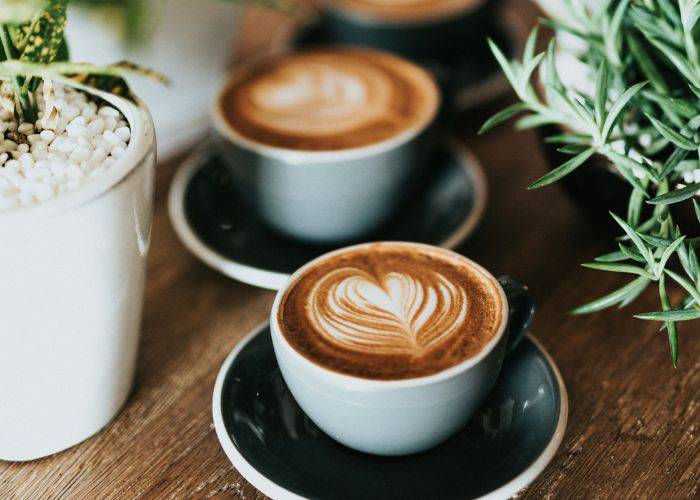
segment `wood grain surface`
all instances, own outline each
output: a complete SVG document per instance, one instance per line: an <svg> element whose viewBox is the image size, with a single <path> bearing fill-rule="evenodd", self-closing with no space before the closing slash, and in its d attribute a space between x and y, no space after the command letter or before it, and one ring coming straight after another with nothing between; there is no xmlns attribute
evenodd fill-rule
<svg viewBox="0 0 700 500"><path fill-rule="evenodd" d="M567 311L622 284L616 276L580 268L579 264L607 250L610 244L556 186L530 193L524 188L547 169L536 134L513 132L508 125L478 140L473 132L488 112L472 114L453 124L484 164L490 184L489 208L480 229L459 251L483 264L496 275L513 274L531 285L539 299L539 312L532 330L556 360L569 390L570 414L565 439L556 457L542 475L519 496L523 498L698 498L700 481L700 447L698 443L700 370L700 337L697 324L688 324L680 331L680 368L672 368L666 339L654 323L631 319L632 312L655 310L659 301L652 289L630 308L586 317L569 317ZM215 376L225 357L243 336L267 318L274 294L227 279L204 266L184 249L173 232L166 210L167 189L178 162L159 166L156 210L139 365L134 391L122 413L98 435L67 451L42 460L20 464L0 462L0 498L226 498L255 499L264 497L238 474L224 455L214 432L210 407Z"/></svg>

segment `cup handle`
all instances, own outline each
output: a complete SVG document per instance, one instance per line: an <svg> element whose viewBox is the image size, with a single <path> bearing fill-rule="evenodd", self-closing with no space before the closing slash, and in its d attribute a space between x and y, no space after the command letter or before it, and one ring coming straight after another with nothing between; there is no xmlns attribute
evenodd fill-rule
<svg viewBox="0 0 700 500"><path fill-rule="evenodd" d="M534 318L536 307L536 299L528 287L512 277L508 276L499 279L500 284L504 290L509 304L510 313L509 320L509 334L507 346L507 352L511 352L520 342L528 332L531 324Z"/></svg>

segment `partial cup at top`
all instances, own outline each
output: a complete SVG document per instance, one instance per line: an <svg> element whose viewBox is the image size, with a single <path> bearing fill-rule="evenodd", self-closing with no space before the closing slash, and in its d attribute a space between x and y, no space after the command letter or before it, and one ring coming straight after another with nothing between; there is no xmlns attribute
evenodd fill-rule
<svg viewBox="0 0 700 500"><path fill-rule="evenodd" d="M485 30L493 16L493 0L315 0L321 11L320 25L326 39L333 43L341 43L365 46L395 52L410 58L438 60L452 56L457 51L470 50L470 46L485 36Z"/></svg>
<svg viewBox="0 0 700 500"><path fill-rule="evenodd" d="M511 278L496 279L480 265L452 251L416 243L380 242L353 246L327 254L302 267L278 293L270 316L273 348L284 380L301 408L329 436L353 449L379 455L401 455L419 452L440 444L459 430L482 403L496 381L504 356L524 336L534 315L534 300L528 289Z"/></svg>
<svg viewBox="0 0 700 500"><path fill-rule="evenodd" d="M331 47L273 56L256 61L235 71L222 87L213 110L214 123L222 142L222 155L232 174L235 187L269 225L286 235L311 242L332 242L353 240L366 235L388 221L408 194L424 167L432 145L431 129L440 105L439 90L432 76L420 67L391 54L367 49Z"/></svg>

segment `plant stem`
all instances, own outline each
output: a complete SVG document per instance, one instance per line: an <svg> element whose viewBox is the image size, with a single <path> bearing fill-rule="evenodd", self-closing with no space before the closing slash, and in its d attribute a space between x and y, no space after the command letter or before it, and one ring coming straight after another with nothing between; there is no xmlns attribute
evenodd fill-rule
<svg viewBox="0 0 700 500"><path fill-rule="evenodd" d="M22 117L25 122L33 123L36 119L36 113L28 94L23 88L21 84L18 76L14 76L12 80L16 95L19 101ZM3 25L0 30L0 39L6 59L10 60L14 59L14 55L12 51L12 45L7 27Z"/></svg>

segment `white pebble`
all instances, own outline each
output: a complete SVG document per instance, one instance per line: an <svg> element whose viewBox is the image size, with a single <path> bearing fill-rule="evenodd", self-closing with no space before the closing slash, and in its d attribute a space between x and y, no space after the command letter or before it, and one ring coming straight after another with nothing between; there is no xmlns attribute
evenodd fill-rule
<svg viewBox="0 0 700 500"><path fill-rule="evenodd" d="M92 121L87 125L87 129L94 135L102 134L104 130L105 124L104 120L101 118L97 118Z"/></svg>
<svg viewBox="0 0 700 500"><path fill-rule="evenodd" d="M58 148L58 151L65 154L69 154L75 149L76 145L76 144L72 139L67 139L62 142Z"/></svg>
<svg viewBox="0 0 700 500"><path fill-rule="evenodd" d="M112 117L116 118L120 116L120 113L115 108L108 106L104 106L99 109L98 114L102 116L111 117Z"/></svg>
<svg viewBox="0 0 700 500"><path fill-rule="evenodd" d="M74 161L81 162L86 160L90 158L90 151L84 147L78 146L73 151L70 155L69 158Z"/></svg>
<svg viewBox="0 0 700 500"><path fill-rule="evenodd" d="M82 124L77 124L71 123L67 126L66 131L69 137L75 138L86 135L88 133L88 129Z"/></svg>
<svg viewBox="0 0 700 500"><path fill-rule="evenodd" d="M22 134L27 135L34 132L34 126L31 124L27 123L23 123L18 126L17 131Z"/></svg>
<svg viewBox="0 0 700 500"><path fill-rule="evenodd" d="M130 129L126 127L119 127L115 132L115 133L122 141L127 142L130 140L131 134Z"/></svg>
<svg viewBox="0 0 700 500"><path fill-rule="evenodd" d="M0 108L0 211L41 202L75 189L104 173L115 164L118 158L125 155L132 135L128 125L119 111L109 105L101 106L89 101L84 93L57 83L54 88L56 95L55 107L58 111L58 119L53 130L43 130L41 118L35 124L15 122L12 114ZM17 142L8 138L10 133L20 133L21 140ZM43 95L38 94L39 104L43 106ZM40 109L39 118L44 117L44 110Z"/></svg>
<svg viewBox="0 0 700 500"><path fill-rule="evenodd" d="M108 129L104 131L103 135L103 139L108 143L115 146L119 144L121 140L115 133L113 130Z"/></svg>
<svg viewBox="0 0 700 500"><path fill-rule="evenodd" d="M42 140L46 142L50 142L54 139L55 135L53 131L49 130L43 130L39 135L41 136Z"/></svg>

